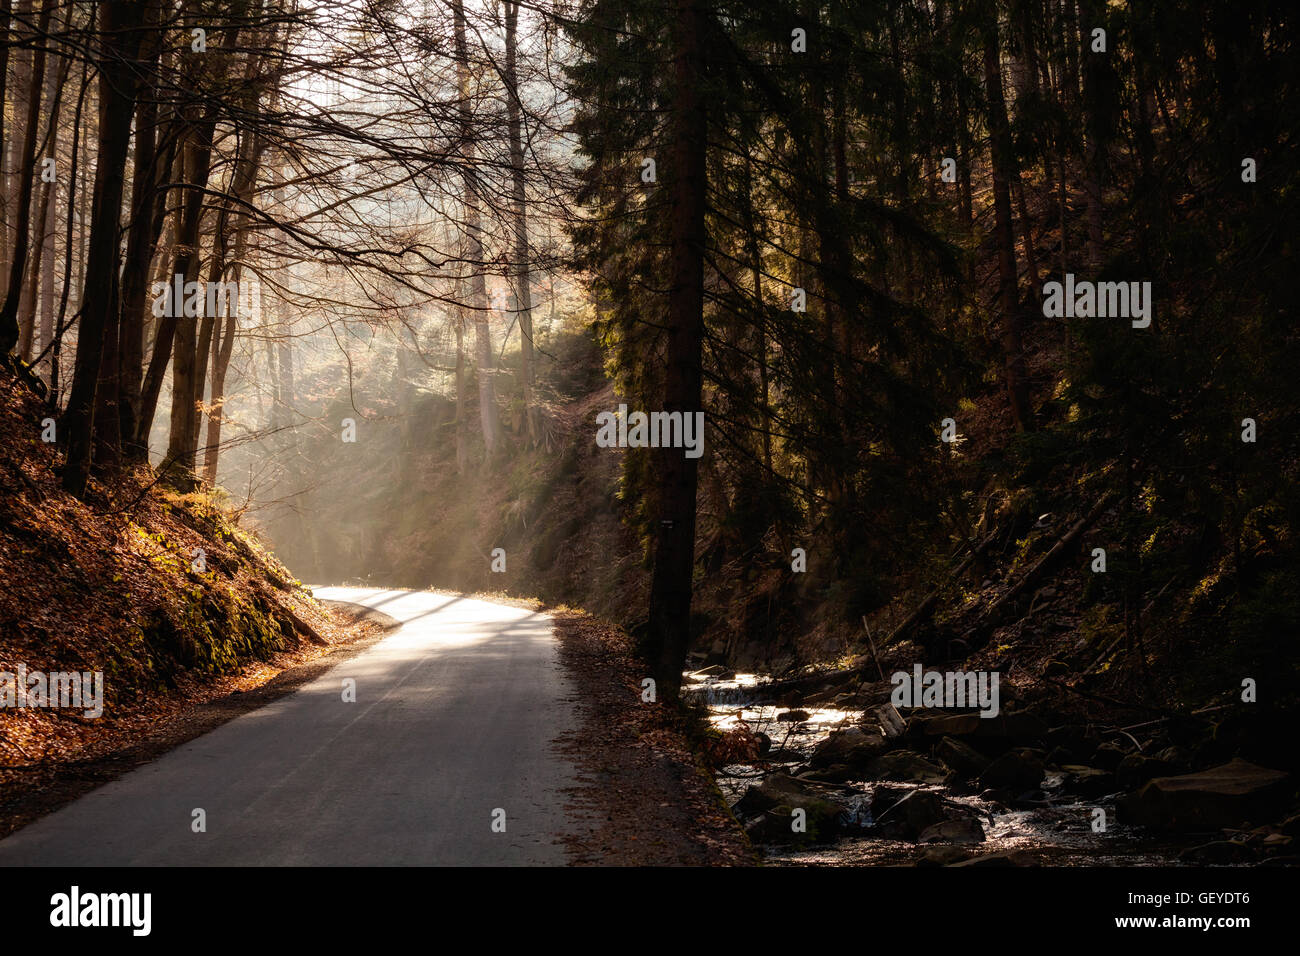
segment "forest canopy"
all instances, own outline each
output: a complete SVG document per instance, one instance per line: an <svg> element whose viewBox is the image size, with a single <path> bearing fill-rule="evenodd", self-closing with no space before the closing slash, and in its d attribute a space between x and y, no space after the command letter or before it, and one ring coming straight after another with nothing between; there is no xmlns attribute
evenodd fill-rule
<svg viewBox="0 0 1300 956"><path fill-rule="evenodd" d="M140 480L210 494L257 526L297 574L485 589L508 565L511 589L598 607L633 629L656 680L672 696L692 646L717 643L760 659L823 657L862 628L947 654L1001 646L1041 631L1033 601L1051 583L1079 670L1101 655L1120 685L1164 661L1170 687L1193 686L1222 661L1288 667L1277 645L1300 618L1292 229L1298 213L1295 13L1267 0L1212 4L1192 15L1149 0L752 0L302 3L297 0L2 0L0 66L3 133L0 354L45 408L31 436L57 446L59 483L71 496L126 510ZM627 439L633 414L662 427L663 441Z"/></svg>

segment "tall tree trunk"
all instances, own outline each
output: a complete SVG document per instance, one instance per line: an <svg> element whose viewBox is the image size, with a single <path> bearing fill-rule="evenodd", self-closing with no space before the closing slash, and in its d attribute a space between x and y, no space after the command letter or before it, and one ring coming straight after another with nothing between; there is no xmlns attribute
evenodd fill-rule
<svg viewBox="0 0 1300 956"><path fill-rule="evenodd" d="M81 300L81 325L72 387L62 430L69 444L62 480L63 489L79 497L85 494L91 463L95 403L105 342L117 336L115 289L118 266L118 236L123 187L122 171L127 157L134 100L132 65L140 43L138 28L142 18L142 4L136 0L103 0L98 8L101 19L99 147L84 288Z"/></svg>
<svg viewBox="0 0 1300 956"><path fill-rule="evenodd" d="M970 142L969 113L962 84L958 84L957 98L958 110L958 154L959 166L958 173L960 188L960 211L963 224L969 227L973 222L972 160Z"/></svg>
<svg viewBox="0 0 1300 956"><path fill-rule="evenodd" d="M479 387L480 418L487 459L491 459L498 447L500 428L493 376L494 360L489 319L489 302L487 293L481 219L475 163L476 147L471 101L472 93L463 0L453 0L454 36L460 104L460 128L467 262L472 270L470 302L474 317L476 362Z"/></svg>
<svg viewBox="0 0 1300 956"><path fill-rule="evenodd" d="M234 341L238 325L237 310L233 310L226 318L224 334L217 334L212 341L211 404L209 414L203 470L203 479L210 488L216 485L224 411L226 376L233 350ZM242 261L245 245L245 233L241 230L236 239L233 274L235 283L242 281Z"/></svg>
<svg viewBox="0 0 1300 956"><path fill-rule="evenodd" d="M1106 161L1106 128L1107 122L1103 71L1106 54L1092 53L1090 47L1090 30L1102 22L1101 4L1090 0L1081 5L1084 19L1083 42L1085 47L1080 53L1083 63L1085 125L1084 184L1087 230L1086 256L1089 266L1095 274L1100 270L1104 259L1103 200L1103 179Z"/></svg>
<svg viewBox="0 0 1300 956"><path fill-rule="evenodd" d="M26 118L18 176L17 201L14 248L9 270L7 291L0 309L0 354L6 354L18 344L21 333L18 324L18 314L24 287L23 281L30 241L33 187L38 175L35 166L35 156L38 138L41 100L41 80L44 76L46 48L43 38L35 50L28 73L26 96ZM35 33L42 38L47 33L54 4L53 0L44 0Z"/></svg>
<svg viewBox="0 0 1300 956"><path fill-rule="evenodd" d="M171 466L185 472L194 472L194 448L198 425L198 410L193 398L196 363L197 330L194 322L174 314L162 318L146 382L145 409L149 414L148 422L142 417L142 428L152 421L151 397L156 404L157 391L152 382L155 368L159 368L158 379L159 387L169 351L172 359L172 408L167 459ZM210 113L194 127L192 140L187 144L188 170L185 181L191 188L185 189L181 224L177 237L173 275L180 275L184 284L195 280L198 273L200 227L204 208L202 191L208 183L215 123L215 117ZM172 302L171 313L183 313L182 303Z"/></svg>
<svg viewBox="0 0 1300 956"><path fill-rule="evenodd" d="M456 384L456 409L455 432L457 470L459 474L464 474L468 463L466 407L467 391L465 368L465 349L464 344L465 318L463 309L457 308L453 319L456 344L455 380Z"/></svg>
<svg viewBox="0 0 1300 956"><path fill-rule="evenodd" d="M45 264L41 272L40 287L40 328L38 348L42 350L49 349L55 335L55 266L57 222L57 194L56 183L50 183L50 191L45 204L45 220L42 228L43 242L42 259Z"/></svg>
<svg viewBox="0 0 1300 956"><path fill-rule="evenodd" d="M90 83L88 66L83 63L80 88L73 118L73 139L70 150L71 164L68 179L67 209L64 232L64 273L50 359L49 384L49 405L52 410L58 410L60 403L61 350L63 337L67 327L65 320L73 283L74 258L73 253L73 241L75 214L79 192L78 185L81 172L81 147L84 107Z"/></svg>
<svg viewBox="0 0 1300 956"><path fill-rule="evenodd" d="M11 29L12 13L12 0L0 0L0 165L6 157L9 129L6 123L6 110L10 53L10 45L13 38ZM0 227L0 265L7 261L8 230ZM4 198L7 188L7 180L0 169L0 198ZM7 223L11 214L7 203L3 211L3 222ZM7 350L0 350L0 359L4 358Z"/></svg>
<svg viewBox="0 0 1300 956"><path fill-rule="evenodd" d="M1031 284L1031 292L1035 299L1039 298L1042 286L1042 281L1033 236L1033 230L1026 199L1026 190L1021 176L1017 173L1013 181L1015 198L1021 225L1021 232L1025 255L1027 271Z"/></svg>
<svg viewBox="0 0 1300 956"><path fill-rule="evenodd" d="M521 342L521 384L525 438L534 444L539 436L532 395L533 373L533 333L531 282L531 253L528 233L525 182L525 161L522 131L522 105L520 101L516 62L519 3L506 1L505 6L506 40L504 80L507 90L508 125L514 208L514 262L513 279Z"/></svg>
<svg viewBox="0 0 1300 956"><path fill-rule="evenodd" d="M997 298L1001 321L1001 341L1004 363L1006 388L1015 426L1018 431L1033 430L1033 421L1024 356L1009 184L1014 172L1014 159L1002 83L996 11L990 13L983 30L984 62L988 108L995 220L994 241L998 257L999 286Z"/></svg>
<svg viewBox="0 0 1300 956"><path fill-rule="evenodd" d="M120 334L119 417L125 459L134 463L146 463L148 456L148 436L139 434L144 366L144 335L151 263L166 215L164 184L170 171L173 148L170 144L160 157L158 151L159 115L150 68L157 65L160 54L160 33L150 32L143 55L146 65L140 79L135 127L135 146L132 188L132 216L121 279L122 301ZM160 0L150 0L145 22L153 28L160 17Z"/></svg>
<svg viewBox="0 0 1300 956"><path fill-rule="evenodd" d="M7 37L17 47L12 58L13 77L8 87L13 126L7 127L9 134L0 144L0 192L3 198L4 220L7 226L12 226L17 210L17 189L20 172L24 132L21 123L30 101L32 50L19 45L29 38L33 0L18 0L13 19L14 28ZM6 228L0 234L0 272L7 276L12 262L11 247L13 228Z"/></svg>
<svg viewBox="0 0 1300 956"><path fill-rule="evenodd" d="M42 168L42 186L36 208L36 237L33 246L33 256L21 302L19 323L21 335L20 352L29 362L34 352L37 328L36 317L38 297L43 276L52 276L53 269L51 233L54 227L53 211L57 177L45 181ZM45 111L49 117L47 131L43 141L42 160L56 157L58 137L58 121L62 98L61 94L71 61L66 59L61 64L47 58L44 93ZM48 345L49 337L42 340Z"/></svg>
<svg viewBox="0 0 1300 956"><path fill-rule="evenodd" d="M758 361L760 390L759 397L763 461L766 474L770 478L772 471L771 418L769 388L769 373L767 353L766 317L762 280L763 276L760 226L755 215L754 190L751 157L747 154L744 161L744 198L745 230L747 238L754 294L754 325L756 333L756 356Z"/></svg>
<svg viewBox="0 0 1300 956"><path fill-rule="evenodd" d="M233 170L230 175L228 188L234 199L227 198L221 203L214 228L212 257L209 268L209 284L223 282L229 265L228 258L229 245L228 234L232 213L235 217L237 235L242 235L243 204L251 199L254 184L260 164L265 140L255 131L260 113L257 97L250 97L243 107L252 131L245 131L240 137ZM218 355L214 343L221 339L222 315L209 315L205 310L197 345L193 398L196 408L203 409L204 388L208 381L209 354ZM245 66L244 80L250 87L262 68L263 56L250 55ZM195 423L194 440L196 457L202 418ZM216 402L215 378L212 383L211 402ZM208 410L209 426L212 412ZM222 306L226 303L223 295Z"/></svg>
<svg viewBox="0 0 1300 956"><path fill-rule="evenodd" d="M288 331L292 326L292 315L290 305L286 300L281 300L279 307L282 333L276 343L278 392L285 424L292 422L291 411L296 406L296 393L294 363L293 340Z"/></svg>
<svg viewBox="0 0 1300 956"><path fill-rule="evenodd" d="M690 416L702 411L702 356L707 184L706 146L708 126L703 94L705 72L703 0L675 0L673 27L674 38L672 137L670 280L667 305L664 392L664 410ZM659 525L655 532L647 641L648 657L663 700L676 701L689 642L695 543L697 472L698 459L685 457L684 449L662 448L651 451L657 479Z"/></svg>
<svg viewBox="0 0 1300 956"><path fill-rule="evenodd" d="M175 325L171 343L172 359L172 404L167 459L181 481L195 480L196 453L201 420L200 410L206 354L198 353L198 328L186 317ZM197 279L201 259L199 246L203 213L203 192L210 178L213 145L218 108L211 100L205 107L195 130L192 175L186 182L192 186L186 199L185 215L177 243L178 255L174 273L183 275L186 283ZM219 50L206 54L224 63L237 48L244 24L241 18L247 4L239 0L232 7L230 24L223 30ZM194 82L199 83L207 78L210 69L205 65L197 69ZM205 314L205 323L210 331L211 318Z"/></svg>

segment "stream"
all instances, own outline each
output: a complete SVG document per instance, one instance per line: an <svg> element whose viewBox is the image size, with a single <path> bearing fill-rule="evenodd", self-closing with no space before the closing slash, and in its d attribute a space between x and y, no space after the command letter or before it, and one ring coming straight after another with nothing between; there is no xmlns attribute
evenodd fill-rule
<svg viewBox="0 0 1300 956"><path fill-rule="evenodd" d="M1173 843L1115 822L1115 793L1101 793L1086 799L1063 789L1067 773L1049 765L1037 792L996 800L975 785L924 783L850 778L838 783L815 782L844 807L834 838L794 845L767 842L750 832L769 865L909 865L919 863L938 865L979 856L1008 854L1001 862L1063 866L1096 865L1167 865L1175 862L1185 843ZM858 726L876 728L872 710L842 701L798 705L798 712L776 703L767 689L768 679L754 674L702 673L687 674L683 693L708 708L710 725L723 733L743 726L771 740L766 753L756 762L726 763L715 770L716 783L733 809L750 788L780 771L804 781L816 748L835 731ZM984 836L983 842L937 840L923 844L887 832L873 814L893 805L913 791L930 791L954 814L979 820ZM1105 832L1093 832L1097 808L1106 811Z"/></svg>

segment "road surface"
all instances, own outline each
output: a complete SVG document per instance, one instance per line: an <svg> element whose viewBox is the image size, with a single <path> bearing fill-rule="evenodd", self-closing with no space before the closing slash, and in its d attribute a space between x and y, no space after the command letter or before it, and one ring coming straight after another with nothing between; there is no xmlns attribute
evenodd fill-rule
<svg viewBox="0 0 1300 956"><path fill-rule="evenodd" d="M0 841L0 865L561 865L566 854L556 839L568 830L562 790L575 784L575 770L551 747L554 737L574 728L574 689L561 670L549 618L536 612L450 595L398 590L319 588L316 596L372 607L402 622L401 629L293 693L220 726ZM355 680L355 702L344 702L344 679ZM206 832L195 832L195 809L204 811ZM504 811L505 833L492 829L498 811Z"/></svg>

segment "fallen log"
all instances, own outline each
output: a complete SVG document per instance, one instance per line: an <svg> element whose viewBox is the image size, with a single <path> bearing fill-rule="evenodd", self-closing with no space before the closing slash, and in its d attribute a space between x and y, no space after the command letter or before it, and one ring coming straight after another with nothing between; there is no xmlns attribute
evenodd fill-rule
<svg viewBox="0 0 1300 956"><path fill-rule="evenodd" d="M927 620L934 612L942 595L948 588L953 580L959 579L971 564L990 547L999 536L999 532L994 532L977 545L957 567L947 575L942 583L930 592L917 608L882 641L881 646L888 646L903 637L908 631Z"/></svg>
<svg viewBox="0 0 1300 956"><path fill-rule="evenodd" d="M985 633L996 625L1011 604L1026 593L1032 591L1045 576L1058 562L1062 560L1085 530L1094 523L1111 500L1111 493L1106 492L1082 518L1078 521L1014 584L988 607L976 627L978 632Z"/></svg>

